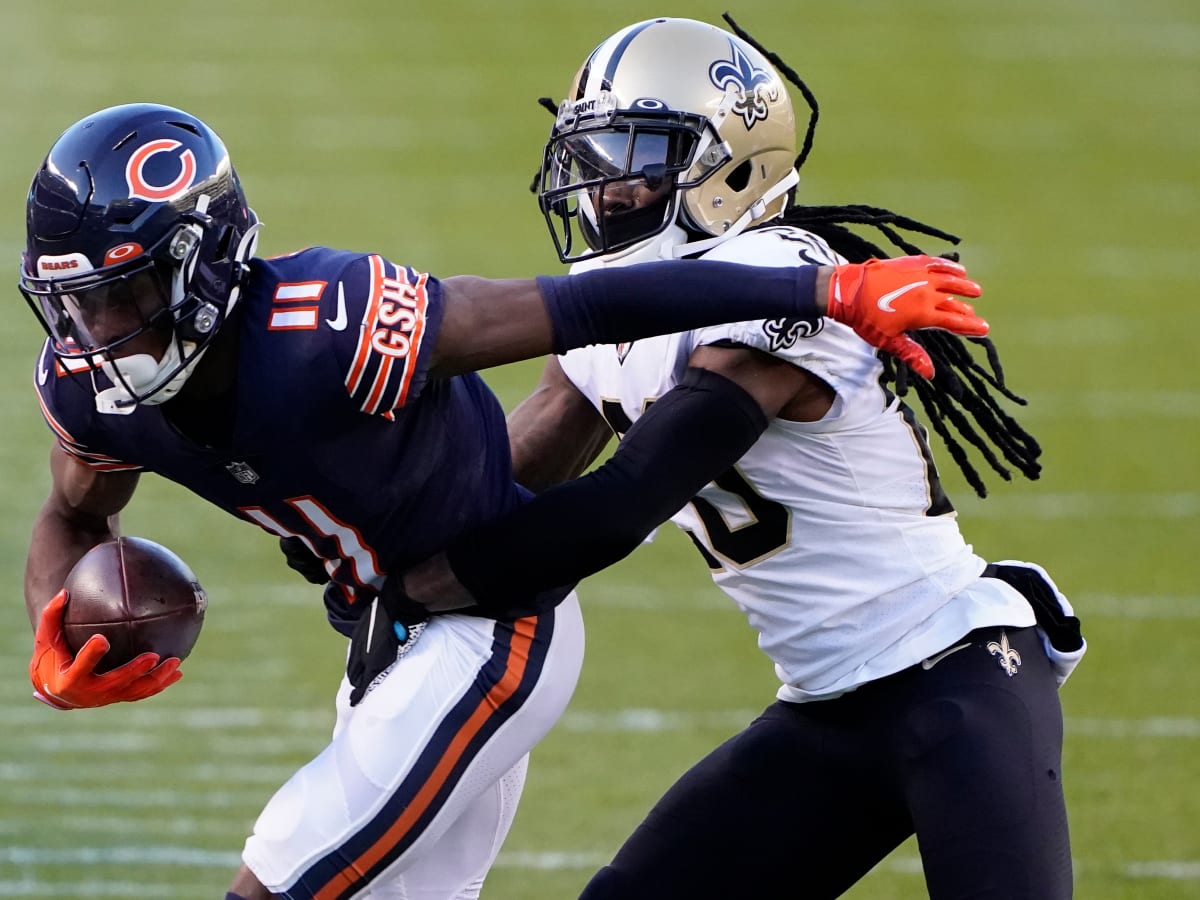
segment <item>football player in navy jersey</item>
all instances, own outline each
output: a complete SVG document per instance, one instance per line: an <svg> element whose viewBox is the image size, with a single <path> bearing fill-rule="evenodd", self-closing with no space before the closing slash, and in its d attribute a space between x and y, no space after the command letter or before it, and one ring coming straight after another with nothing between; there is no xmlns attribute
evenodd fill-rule
<svg viewBox="0 0 1200 900"><path fill-rule="evenodd" d="M1040 447L1002 408L992 391L1011 399L991 343L983 340L991 369L976 364L965 344L945 334L922 337L937 368L932 379L868 345L842 324L769 318L572 351L549 361L537 390L508 417L516 475L540 496L457 538L447 551L389 580L388 592L435 610L486 608L597 572L631 551L668 516L691 536L717 583L746 615L781 682L775 704L679 779L583 893L584 900L648 900L839 896L903 841L916 833L930 897L1062 900L1072 894L1071 860L1061 773L1062 717L1057 691L1086 650L1072 607L1039 565L1014 560L989 564L965 542L935 466L925 430L899 396L913 389L970 483L983 495L983 484L950 426L1007 479L1009 465L1036 479ZM558 112L543 158L540 199L561 257L579 277L660 259L691 258L784 267L887 255L844 223L873 224L911 253L896 227L957 239L872 206L789 207L788 196L811 144L816 101L789 69L814 111L798 158L792 107L781 75L750 36L685 19L654 19L626 27L599 45L586 59ZM645 485L691 479L690 502L671 507ZM589 465L613 432L621 439L611 460L583 478L551 488Z"/></svg>
<svg viewBox="0 0 1200 900"><path fill-rule="evenodd" d="M664 262L632 272L496 281L467 276L440 279L380 255L317 247L270 260L254 256L259 226L221 141L206 124L181 110L138 103L98 111L68 128L53 145L31 184L19 287L49 334L34 371L37 394L54 437L51 491L34 524L25 577L25 601L35 632L30 674L36 697L54 708L73 709L148 698L180 678L179 661L148 653L106 673L94 671L108 641L95 635L73 656L62 635L65 575L89 548L112 538L143 471L168 477L243 521L299 543L324 562L328 619L351 640L332 742L278 791L257 821L229 896L250 898L475 897L511 821L523 782L527 753L565 708L582 662L582 629L571 588L557 587L426 621L423 608L399 604L386 579L477 526L525 504L530 494L514 482L503 412L476 370L585 345L629 340L756 315L816 322L825 313L924 368L931 361L906 330L931 327L983 335L988 325L954 295L979 296L961 266L924 256L860 265L758 269L739 265ZM679 506L691 489L670 479L646 489ZM728 465L717 446L695 452L712 465Z"/></svg>

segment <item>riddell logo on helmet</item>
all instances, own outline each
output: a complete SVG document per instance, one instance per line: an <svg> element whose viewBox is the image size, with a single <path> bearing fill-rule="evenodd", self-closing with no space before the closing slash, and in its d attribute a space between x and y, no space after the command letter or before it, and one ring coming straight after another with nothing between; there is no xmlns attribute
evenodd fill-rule
<svg viewBox="0 0 1200 900"><path fill-rule="evenodd" d="M106 252L103 263L105 266L125 261L141 255L144 251L141 245L135 242L131 242L112 247Z"/></svg>

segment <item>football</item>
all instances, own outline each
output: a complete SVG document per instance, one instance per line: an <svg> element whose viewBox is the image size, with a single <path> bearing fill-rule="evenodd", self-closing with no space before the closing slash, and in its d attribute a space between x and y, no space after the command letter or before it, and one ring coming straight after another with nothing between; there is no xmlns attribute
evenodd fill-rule
<svg viewBox="0 0 1200 900"><path fill-rule="evenodd" d="M152 541L136 537L123 537L97 545L82 557L69 573L63 586L70 592L64 614L63 635L74 654L94 633L106 636L111 646L96 668L98 674L124 664L143 652L155 652L164 659L171 657L186 658L193 648L201 630L207 605L207 596L191 569L172 551Z"/></svg>

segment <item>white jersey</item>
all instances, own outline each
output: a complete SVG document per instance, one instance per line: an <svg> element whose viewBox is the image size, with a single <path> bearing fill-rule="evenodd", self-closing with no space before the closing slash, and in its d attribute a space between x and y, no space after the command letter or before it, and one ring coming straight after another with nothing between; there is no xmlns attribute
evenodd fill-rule
<svg viewBox="0 0 1200 900"><path fill-rule="evenodd" d="M955 513L942 492L924 430L906 406L880 385L881 366L872 348L847 327L826 318L815 325L793 320L748 321L624 344L581 348L560 358L565 374L622 435L649 405L679 382L696 347L726 340L762 350L817 375L837 392L831 410L816 423L775 419L746 455L672 518L702 549L716 582L744 612L783 684L778 698L793 701L831 697L910 666L938 652L974 628L1001 625L1015 627L1034 625L1033 610L1020 594L999 580L979 578L985 563L961 537ZM707 253L704 258L764 266L843 262L821 239L803 230L780 226L742 233Z"/></svg>

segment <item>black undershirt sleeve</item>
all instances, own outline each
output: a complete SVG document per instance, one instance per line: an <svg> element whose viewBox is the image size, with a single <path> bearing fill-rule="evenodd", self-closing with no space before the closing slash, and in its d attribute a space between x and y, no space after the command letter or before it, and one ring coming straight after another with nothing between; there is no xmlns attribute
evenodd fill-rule
<svg viewBox="0 0 1200 900"><path fill-rule="evenodd" d="M550 489L505 516L460 536L447 550L447 558L456 576L475 598L481 612L501 612L526 606L536 593L569 586L629 555L648 535L745 454L769 424L759 404L736 383L707 369L689 368L680 383L645 412L624 437L610 460L586 476Z"/></svg>
<svg viewBox="0 0 1200 900"><path fill-rule="evenodd" d="M758 267L728 262L701 260L671 260L644 263L633 266L597 269L569 275L536 278L554 329L555 354L586 345L616 343L653 335L673 333L725 322L793 317L816 322L821 316L816 305L817 266L783 267Z"/></svg>

